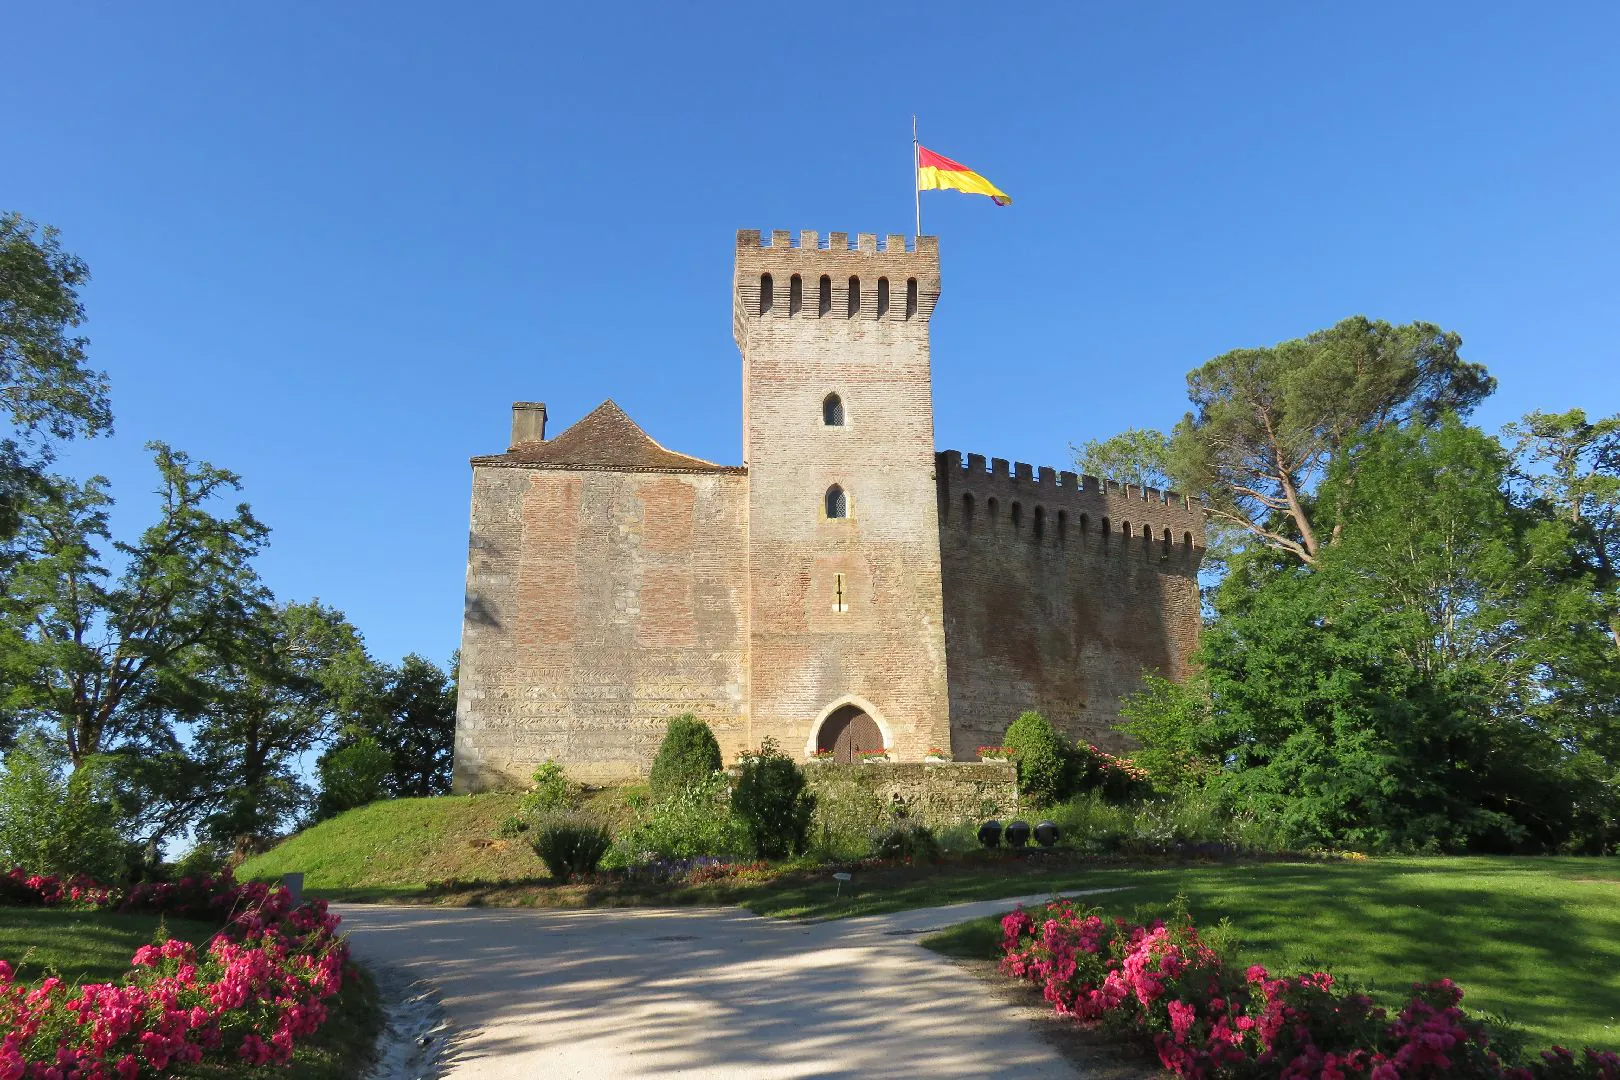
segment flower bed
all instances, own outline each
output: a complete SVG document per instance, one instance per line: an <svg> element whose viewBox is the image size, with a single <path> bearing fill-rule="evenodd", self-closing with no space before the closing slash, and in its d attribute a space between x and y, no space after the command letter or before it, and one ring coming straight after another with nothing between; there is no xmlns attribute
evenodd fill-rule
<svg viewBox="0 0 1620 1080"><path fill-rule="evenodd" d="M54 976L33 987L13 981L11 964L0 962L0 1080L127 1080L164 1073L174 1066L239 1062L257 1065L289 1061L296 1043L317 1031L328 1016L325 1002L344 986L348 947L335 936L338 919L320 899L295 906L288 891L256 883L237 885L228 876L118 889L82 880L66 881L14 871L0 879L0 896L5 902L49 906L69 904L94 909L220 919L226 926L203 948L177 940L160 941L135 952L130 972L118 982L70 987Z"/></svg>
<svg viewBox="0 0 1620 1080"><path fill-rule="evenodd" d="M1240 973L1227 965L1184 915L1142 927L1057 901L1034 913L1020 909L1002 919L1002 972L1035 983L1058 1013L1150 1039L1162 1064L1176 1075L1192 1079L1277 1077L1286 1080L1408 1080L1445 1077L1517 1080L1620 1080L1620 1055L1588 1049L1580 1059L1558 1046L1527 1062L1461 1009L1462 990L1448 980L1414 986L1412 999L1393 1017L1370 998L1341 985L1327 972L1275 978L1257 964Z"/></svg>

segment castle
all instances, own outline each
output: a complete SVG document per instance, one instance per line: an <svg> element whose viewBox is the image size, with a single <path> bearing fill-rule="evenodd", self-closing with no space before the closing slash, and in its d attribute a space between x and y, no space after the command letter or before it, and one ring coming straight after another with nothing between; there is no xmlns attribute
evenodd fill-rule
<svg viewBox="0 0 1620 1080"><path fill-rule="evenodd" d="M743 466L718 465L660 447L610 401L548 440L544 404L514 404L510 449L475 459L453 783L458 792L524 785L537 762L556 759L580 780L606 782L646 773L669 718L689 711L710 724L727 759L767 738L797 756L830 749L840 761L879 748L903 762L938 753L969 761L1024 709L1039 709L1067 734L1118 749L1117 706L1149 670L1182 677L1201 622L1196 576L1204 548L1203 511L1182 496L934 448L928 325L941 289L937 237L898 237L801 234L738 232L732 295L734 335L743 359Z"/></svg>

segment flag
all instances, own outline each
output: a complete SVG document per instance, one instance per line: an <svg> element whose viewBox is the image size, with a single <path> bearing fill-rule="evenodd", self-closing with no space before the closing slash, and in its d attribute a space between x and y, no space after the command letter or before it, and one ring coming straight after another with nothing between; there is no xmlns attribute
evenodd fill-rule
<svg viewBox="0 0 1620 1080"><path fill-rule="evenodd" d="M1013 200L981 175L954 161L927 149L918 146L917 186L919 190L950 189L989 196L997 206L1009 205Z"/></svg>

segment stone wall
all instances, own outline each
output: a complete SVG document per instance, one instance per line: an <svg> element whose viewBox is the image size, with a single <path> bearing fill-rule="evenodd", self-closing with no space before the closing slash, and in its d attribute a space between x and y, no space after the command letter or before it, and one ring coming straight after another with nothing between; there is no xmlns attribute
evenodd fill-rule
<svg viewBox="0 0 1620 1080"><path fill-rule="evenodd" d="M966 823L977 824L988 818L1013 816L1019 809L1016 766L1008 762L949 762L945 763L883 763L850 765L812 764L804 766L811 790L823 790L840 782L855 781L875 795L882 806L887 806L897 797L903 801L910 816L938 829Z"/></svg>
<svg viewBox="0 0 1620 1080"><path fill-rule="evenodd" d="M1128 743L1116 729L1120 699L1137 689L1145 671L1183 678L1201 626L1196 575L1205 544L1201 509L1157 491L1099 485L1095 479L1007 465L973 456L965 469L957 453L939 455L938 490L953 750L958 758L971 757L976 746L1000 744L1007 727L1023 710L1038 709L1066 734L1118 752Z"/></svg>
<svg viewBox="0 0 1620 1080"><path fill-rule="evenodd" d="M475 465L453 785L458 792L525 786L536 763L555 758L582 782L608 782L646 775L669 718L689 711L710 724L728 758L745 745L746 477L737 472L691 473L483 465Z"/></svg>

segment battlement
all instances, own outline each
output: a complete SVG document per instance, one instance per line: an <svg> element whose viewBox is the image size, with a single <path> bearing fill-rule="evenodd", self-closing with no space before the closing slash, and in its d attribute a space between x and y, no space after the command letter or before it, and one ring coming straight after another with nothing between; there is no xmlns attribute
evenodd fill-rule
<svg viewBox="0 0 1620 1080"><path fill-rule="evenodd" d="M1102 480L1093 476L993 458L951 450L936 453L936 483L942 527L1004 529L1027 533L1033 542L1080 546L1198 563L1206 546L1205 513L1199 502L1175 492Z"/></svg>
<svg viewBox="0 0 1620 1080"><path fill-rule="evenodd" d="M758 230L738 230L734 280L734 316L740 341L745 320L766 318L857 319L927 324L940 292L938 237L917 236L909 247L904 234L857 233L833 232L825 236L815 231L776 230L765 236Z"/></svg>

